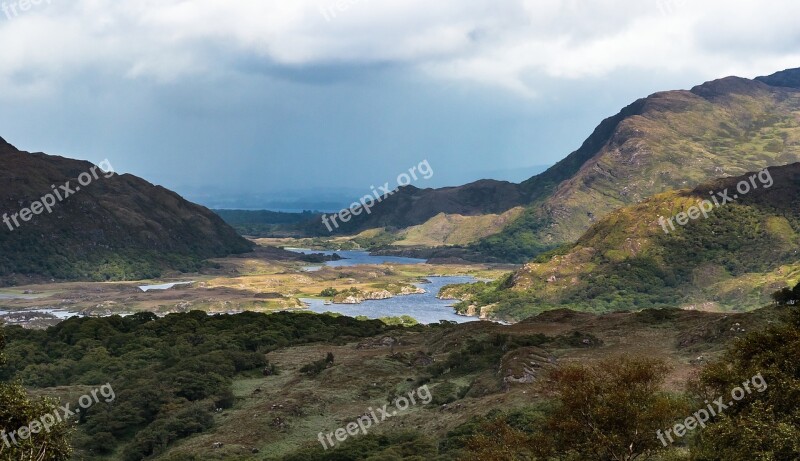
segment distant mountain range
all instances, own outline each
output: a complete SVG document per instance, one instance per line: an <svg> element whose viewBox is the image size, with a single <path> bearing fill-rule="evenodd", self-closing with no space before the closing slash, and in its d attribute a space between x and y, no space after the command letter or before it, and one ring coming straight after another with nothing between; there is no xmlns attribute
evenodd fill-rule
<svg viewBox="0 0 800 461"><path fill-rule="evenodd" d="M175 193L128 174L106 177L102 173L91 178L85 174L98 171L92 163L38 153L21 152L0 137L0 214L9 220L0 226L0 284L26 283L31 278L107 280L141 279L159 276L163 270L197 270L204 259L251 251L251 244L239 235L219 217L205 208L188 202ZM68 182L71 192L61 191L61 200L50 207L51 213L39 206L44 195L56 193ZM79 183L80 179L92 182L84 186ZM19 212L29 208L33 213Z"/></svg>
<svg viewBox="0 0 800 461"><path fill-rule="evenodd" d="M184 186L175 188L187 199L216 210L245 210L296 213L307 211L339 212L365 193L364 189L349 187L320 187L304 189L285 189L261 192L234 192L224 185L193 187ZM500 181L523 181L548 169L549 165L543 165L512 169L501 169L448 174L449 170L437 171L435 178L437 184L452 185L481 180L489 178Z"/></svg>
<svg viewBox="0 0 800 461"><path fill-rule="evenodd" d="M384 227L400 246L421 242L426 246L447 245L450 233L462 229L458 242L471 256L475 253L508 261L524 262L537 255L576 240L593 224L617 209L669 190L696 186L716 178L739 175L748 171L800 161L800 69L792 69L752 80L733 76L709 82L692 89L657 93L637 101L602 122L580 148L546 171L519 184L494 181L482 181L458 187L439 189L404 188L375 207L370 215L360 215L335 232L356 233ZM470 221L481 222L490 214L497 224L488 237L484 225L470 225ZM311 223L311 233L328 234L320 223ZM458 226L442 227L441 222L458 222ZM408 241L407 236L413 227L414 238ZM464 228L473 230L465 236Z"/></svg>

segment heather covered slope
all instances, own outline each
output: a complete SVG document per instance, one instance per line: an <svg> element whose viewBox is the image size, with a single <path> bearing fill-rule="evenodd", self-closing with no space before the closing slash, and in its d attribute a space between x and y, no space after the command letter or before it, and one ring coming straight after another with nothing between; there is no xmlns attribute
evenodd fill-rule
<svg viewBox="0 0 800 461"><path fill-rule="evenodd" d="M0 280L7 284L26 282L29 276L35 278L110 280L138 279L158 276L162 270L195 270L203 259L250 251L251 245L216 215L205 208L188 202L173 192L128 174L105 177L101 174L99 178L54 206L51 213L44 212L11 231L6 223L0 229ZM0 215L18 213L51 191L51 185L60 186L70 180L73 190L78 184L78 175L91 171L92 163L38 153L21 152L0 138Z"/></svg>
<svg viewBox="0 0 800 461"><path fill-rule="evenodd" d="M695 186L715 178L739 175L749 171L800 161L800 68L753 80L731 77L709 82L687 91L661 92L636 102L616 116L604 121L580 149L545 173L522 184L531 192L534 205L519 219L499 234L483 240L477 247L483 252L522 262L527 258L565 243L573 242L594 223L618 208L635 203L664 191ZM553 191L537 196L535 191L549 188L560 180Z"/></svg>
<svg viewBox="0 0 800 461"><path fill-rule="evenodd" d="M594 312L664 307L679 307L691 309L743 311L768 304L773 292L800 279L800 163L768 169L774 184L768 188L756 178L759 188L702 216L672 230L668 223L666 233L660 217L667 219L688 210L700 201L726 190L731 198L737 195L737 184L753 175L716 180L695 188L663 193L635 205L617 210L595 224L574 244L526 265L510 278L497 284L452 287L445 293L467 299L459 308L511 319L521 319L536 313L564 306Z"/></svg>

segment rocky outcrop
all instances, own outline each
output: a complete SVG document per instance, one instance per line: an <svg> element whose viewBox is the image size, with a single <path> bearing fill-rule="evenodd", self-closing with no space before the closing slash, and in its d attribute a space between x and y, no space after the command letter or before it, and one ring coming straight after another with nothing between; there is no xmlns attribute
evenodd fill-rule
<svg viewBox="0 0 800 461"><path fill-rule="evenodd" d="M538 347L527 347L514 350L505 355L501 361L499 373L503 378L504 382L508 384L530 384L537 380L544 371L553 368L556 364L556 358L546 350Z"/></svg>

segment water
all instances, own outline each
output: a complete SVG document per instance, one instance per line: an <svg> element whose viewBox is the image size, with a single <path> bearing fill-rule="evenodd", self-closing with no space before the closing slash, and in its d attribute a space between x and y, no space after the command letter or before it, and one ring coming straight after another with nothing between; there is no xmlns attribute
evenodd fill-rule
<svg viewBox="0 0 800 461"><path fill-rule="evenodd" d="M65 320L70 318L74 316L79 316L80 314L72 312L65 311L60 309L54 309L51 308L47 309L28 309L16 311L6 311L0 310L0 317L13 314L28 314L32 313L41 314L48 314L53 316L61 320Z"/></svg>
<svg viewBox="0 0 800 461"><path fill-rule="evenodd" d="M327 256L338 255L344 259L336 261L328 261L323 265L331 267L343 267L361 265L371 265L392 264L405 265L424 264L428 260L414 258L372 255L365 251L349 250L333 251L313 250L297 248L287 248L285 249L296 253L309 254L323 254ZM307 271L319 270L322 266L317 265L305 267Z"/></svg>
<svg viewBox="0 0 800 461"><path fill-rule="evenodd" d="M409 316L424 324L438 323L442 320L464 323L479 320L475 318L457 315L452 307L455 301L449 300L441 300L436 297L442 287L449 284L474 283L477 279L467 276L449 276L447 277L429 277L430 283L417 284L417 286L424 289L427 293L401 296L383 300L369 300L357 305L341 304L325 305L322 299L302 299L312 312L320 313L331 312L353 317L360 316L371 318ZM346 250L342 251L322 251L293 248L286 249L297 253L333 255L335 253L346 259L325 262L326 267L343 267L361 265L397 264L404 265L423 264L427 260L421 259L391 256L375 256L363 251ZM142 291L165 290L178 286L195 283L190 281L138 286ZM56 309L32 309L23 311L53 315L62 320L78 314ZM30 299L23 295L0 294L0 299ZM318 270L323 266L308 266L304 270ZM0 316L15 313L0 310Z"/></svg>
<svg viewBox="0 0 800 461"><path fill-rule="evenodd" d="M419 284L415 285L426 290L426 294L418 294L403 296L382 300L369 300L357 305L339 304L325 305L324 300L316 299L302 299L308 306L311 311L318 313L333 312L352 317L363 316L373 319L384 317L397 317L408 315L423 324L437 323L441 320L453 321L459 323L477 321L477 318L457 315L452 306L457 301L449 300L441 300L435 297L444 285L463 283L474 283L477 279L467 276L449 276L447 277L430 277L431 284Z"/></svg>
<svg viewBox="0 0 800 461"><path fill-rule="evenodd" d="M196 282L190 281L186 282L178 282L162 284L154 285L150 285L138 286L142 291L147 292L153 290L165 290L170 289L176 286L189 285Z"/></svg>

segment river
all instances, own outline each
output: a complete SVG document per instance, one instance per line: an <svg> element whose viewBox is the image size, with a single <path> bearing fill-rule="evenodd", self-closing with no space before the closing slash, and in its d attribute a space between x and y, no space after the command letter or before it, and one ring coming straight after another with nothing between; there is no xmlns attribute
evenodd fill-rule
<svg viewBox="0 0 800 461"><path fill-rule="evenodd" d="M360 304L325 304L324 300L306 298L300 299L315 313L333 312L352 317L363 316L373 319L384 317L398 317L407 315L424 324L438 323L443 320L464 323L479 320L473 317L462 316L455 313L452 300L441 300L436 297L442 287L452 284L473 283L477 281L473 276L449 276L441 277L431 276L427 278L431 283L415 284L427 293L399 296L382 300L368 300ZM427 260L420 259L390 256L381 256L371 255L365 251L322 251L294 248L287 248L287 250L305 254L322 253L329 256L335 253L345 259L326 262L325 265L332 267L378 264L423 264ZM322 265L306 266L306 270L319 270Z"/></svg>

